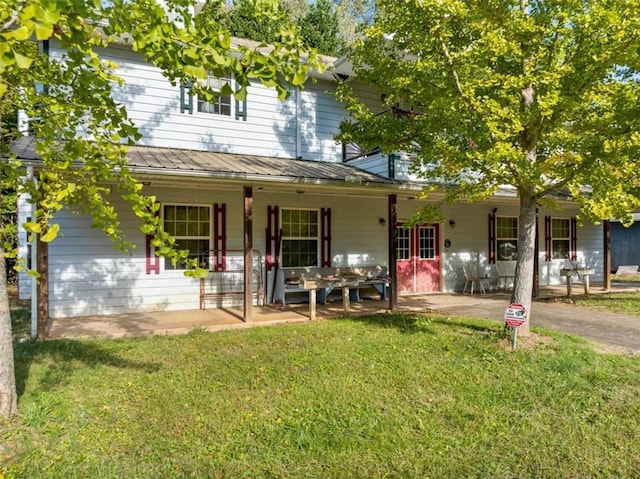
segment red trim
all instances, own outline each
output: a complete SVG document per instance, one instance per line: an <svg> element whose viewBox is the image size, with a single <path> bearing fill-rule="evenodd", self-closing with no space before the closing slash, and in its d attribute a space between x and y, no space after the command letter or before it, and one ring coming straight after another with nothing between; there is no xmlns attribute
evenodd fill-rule
<svg viewBox="0 0 640 479"><path fill-rule="evenodd" d="M278 248L279 216L279 206L268 206L267 211L266 247L266 267L267 271L271 271L275 267L278 262Z"/></svg>
<svg viewBox="0 0 640 479"><path fill-rule="evenodd" d="M577 221L575 217L570 218L570 237L571 261L577 261Z"/></svg>
<svg viewBox="0 0 640 479"><path fill-rule="evenodd" d="M160 273L160 257L155 255L155 248L152 243L153 237L152 235L146 235L146 275L153 273L158 274Z"/></svg>
<svg viewBox="0 0 640 479"><path fill-rule="evenodd" d="M160 257L155 254L156 249L152 242L153 238L153 235L146 235L146 274L148 275L152 273L159 274L160 272ZM156 212L156 217L159 215L160 211L159 208Z"/></svg>
<svg viewBox="0 0 640 479"><path fill-rule="evenodd" d="M492 264L496 262L496 230L495 232L496 224L496 216L493 212L488 215L488 263Z"/></svg>
<svg viewBox="0 0 640 479"><path fill-rule="evenodd" d="M545 244L545 261L549 263L552 259L552 249L551 226L551 216L545 216Z"/></svg>
<svg viewBox="0 0 640 479"><path fill-rule="evenodd" d="M213 271L226 271L226 204L215 204L214 206L214 234L213 239L214 247L214 251Z"/></svg>
<svg viewBox="0 0 640 479"><path fill-rule="evenodd" d="M332 262L331 251L331 208L321 208L321 267L330 267Z"/></svg>

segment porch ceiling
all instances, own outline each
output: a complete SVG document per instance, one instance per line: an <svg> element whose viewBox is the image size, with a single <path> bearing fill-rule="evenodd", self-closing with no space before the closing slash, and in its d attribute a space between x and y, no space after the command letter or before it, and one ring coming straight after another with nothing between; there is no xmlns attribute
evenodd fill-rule
<svg viewBox="0 0 640 479"><path fill-rule="evenodd" d="M404 183L383 177L342 163L324 162L307 160L189 150L140 146L131 146L128 151L128 161L132 171L147 175L162 176L189 176L203 178L268 182L286 182L316 184L328 184L348 186L371 186L397 188ZM20 159L37 163L40 159L35 150L35 142L33 137L22 137L13 144L12 150Z"/></svg>

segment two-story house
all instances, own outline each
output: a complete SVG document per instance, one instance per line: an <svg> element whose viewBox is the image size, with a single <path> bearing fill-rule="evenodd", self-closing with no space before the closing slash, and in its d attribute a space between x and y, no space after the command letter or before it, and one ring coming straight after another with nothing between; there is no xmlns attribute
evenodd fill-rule
<svg viewBox="0 0 640 479"><path fill-rule="evenodd" d="M222 94L214 104L201 100L186 87L172 86L155 67L124 45L115 45L102 53L120 66L118 73L126 81L114 93L144 136L129 152L130 169L145 183L144 192L156 196L165 229L213 272L206 288L240 292L246 272L242 262L247 248L251 250L252 300L256 304L284 301L285 284L290 271L356 266L380 266L389 270L398 294L462 290L465 284L464 263L477 261L481 275L497 286L500 265L514 261L518 248L518 199L513 189L506 188L483 203L450 205L444 212L447 219L442 223L403 227L425 200L417 199L421 181L409 172L411 156L394 152L378 152L349 158L349 150L334 139L347 112L335 98L335 70L314 74L303 90L294 89L287 100L279 101L275 92L257 83L250 85L246 102ZM181 269L158 257L124 203L117 202L126 236L137 246L131 255L114 251L110 240L92 227L90 219L64 214L56 218L65 234L50 244L48 253L48 301L50 318L200 308L200 280L185 277ZM592 279L602 279L603 245L602 226L576 224L577 206L566 200L561 211L539 210L539 284L558 284L564 281L559 272L570 261L597 269ZM29 135L16 142L15 152L37 171L38 161ZM242 303L244 296L231 294L207 298L207 307ZM381 104L380 96L363 84L360 92L373 105ZM30 278L20 275L20 296L31 295ZM30 206L23 201L20 208L20 222L31 216ZM20 255L28 256L30 248L24 235L20 236ZM215 87L224 79L211 77L207 80ZM61 54L52 42L49 55Z"/></svg>

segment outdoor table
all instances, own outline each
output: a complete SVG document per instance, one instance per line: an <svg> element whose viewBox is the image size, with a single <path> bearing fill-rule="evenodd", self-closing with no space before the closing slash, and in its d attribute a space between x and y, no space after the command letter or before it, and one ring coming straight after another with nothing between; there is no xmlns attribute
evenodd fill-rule
<svg viewBox="0 0 640 479"><path fill-rule="evenodd" d="M309 291L309 303L310 319L314 320L316 316L316 291L319 289L332 288L330 289L342 288L342 295L343 305L345 316L350 312L350 305L349 288L358 286L358 278L320 278L318 279L304 279L302 283L302 288Z"/></svg>
<svg viewBox="0 0 640 479"><path fill-rule="evenodd" d="M595 272L593 268L564 268L560 270L560 275L566 278L567 291L567 295L569 298L572 297L572 277L576 275L580 278L581 276L585 294L588 294L589 284L589 276Z"/></svg>

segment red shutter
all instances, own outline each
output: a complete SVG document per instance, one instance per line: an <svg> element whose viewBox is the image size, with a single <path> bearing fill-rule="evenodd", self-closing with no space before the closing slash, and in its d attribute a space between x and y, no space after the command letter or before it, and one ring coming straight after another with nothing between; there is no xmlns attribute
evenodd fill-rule
<svg viewBox="0 0 640 479"><path fill-rule="evenodd" d="M570 218L570 239L571 261L577 261L577 221L575 217Z"/></svg>
<svg viewBox="0 0 640 479"><path fill-rule="evenodd" d="M551 225L551 216L545 216L545 244L544 242L545 248L545 261L549 263L552 259L552 248Z"/></svg>
<svg viewBox="0 0 640 479"><path fill-rule="evenodd" d="M496 241L495 232L496 224L496 217L494 213L490 213L488 216L488 263L492 264L496 262Z"/></svg>
<svg viewBox="0 0 640 479"><path fill-rule="evenodd" d="M277 265L279 258L278 259L279 253L279 206L268 206L267 211L266 247L266 267L267 271L271 271Z"/></svg>
<svg viewBox="0 0 640 479"><path fill-rule="evenodd" d="M160 272L160 257L155 255L155 248L152 243L153 235L146 235L146 274L148 275L152 273L159 274Z"/></svg>
<svg viewBox="0 0 640 479"><path fill-rule="evenodd" d="M146 235L146 274L148 275L152 273L159 274L160 272L160 257L155 254L155 247L152 243L153 235ZM158 216L159 214L159 208L155 215Z"/></svg>
<svg viewBox="0 0 640 479"><path fill-rule="evenodd" d="M331 208L322 208L321 211L321 267L331 267L332 260L331 249Z"/></svg>
<svg viewBox="0 0 640 479"><path fill-rule="evenodd" d="M214 206L214 216L213 249L214 254L213 263L213 271L226 271L226 204L215 204Z"/></svg>

